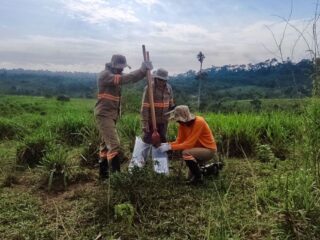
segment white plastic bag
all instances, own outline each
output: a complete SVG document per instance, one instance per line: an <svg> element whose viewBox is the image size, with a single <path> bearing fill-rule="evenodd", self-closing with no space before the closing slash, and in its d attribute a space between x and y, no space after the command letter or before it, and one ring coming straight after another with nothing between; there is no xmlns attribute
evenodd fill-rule
<svg viewBox="0 0 320 240"><path fill-rule="evenodd" d="M159 149L152 146L152 157L154 166L154 170L155 172L168 175L169 173L168 161L168 157L167 152L161 152Z"/></svg>
<svg viewBox="0 0 320 240"><path fill-rule="evenodd" d="M132 158L129 165L129 172L135 166L140 168L144 166L148 157L151 145L146 143L142 141L141 137L136 137L135 144L132 156Z"/></svg>
<svg viewBox="0 0 320 240"><path fill-rule="evenodd" d="M154 170L157 173L169 175L168 158L168 156L166 152L162 152L157 148L154 147L150 144L145 143L141 138L142 137L136 137L135 144L132 156L130 163L128 167L129 172L131 172L132 168L137 167L141 168L144 167L149 155L150 149L151 147L152 151L152 155Z"/></svg>

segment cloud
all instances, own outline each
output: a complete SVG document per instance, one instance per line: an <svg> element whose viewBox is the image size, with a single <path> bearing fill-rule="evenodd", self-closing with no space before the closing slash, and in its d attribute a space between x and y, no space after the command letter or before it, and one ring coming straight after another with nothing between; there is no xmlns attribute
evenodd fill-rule
<svg viewBox="0 0 320 240"><path fill-rule="evenodd" d="M122 29L114 28L113 33L122 38L114 38L107 32L99 38L91 37L56 37L40 35L33 35L13 38L9 37L0 39L0 51L1 67L20 67L34 69L42 69L70 71L84 71L97 72L101 70L106 62L110 60L112 54L119 53L124 54L127 58L128 62L134 69L140 66L142 59L141 44L146 44L155 68L162 67L168 70L170 74L184 72L190 69L199 69L199 63L196 56L199 51L203 51L205 55L204 69L213 65L220 66L226 64L245 64L250 62L255 63L276 56L265 49L263 45L277 54L276 47L273 41L272 36L265 26L270 25L277 39L282 35L284 23L268 21L260 21L248 25L227 27L222 25L213 29L204 25L173 23L163 21L146 24L137 23L128 31L124 33ZM296 40L298 35L292 28L288 28L284 41L283 49L284 57L291 56L292 47ZM294 55L297 60L308 56L304 42L300 40L295 49ZM303 19L290 22L300 29L304 28L306 23Z"/></svg>
<svg viewBox="0 0 320 240"><path fill-rule="evenodd" d="M172 24L164 22L152 22L153 29L152 30L150 34L151 36L155 37L166 38L178 41L187 42L193 42L198 40L199 39L204 39L208 38L212 40L215 39L219 39L219 33L213 33L209 32L206 28L202 27L192 24Z"/></svg>
<svg viewBox="0 0 320 240"><path fill-rule="evenodd" d="M111 6L107 1L99 0L64 0L62 2L65 8L70 12L73 17L79 18L83 20L92 24L100 24L106 23L110 21L127 22L137 22L140 20L135 16L135 12L127 5L119 4L116 6Z"/></svg>
<svg viewBox="0 0 320 240"><path fill-rule="evenodd" d="M160 4L160 1L158 0L135 0L135 2L139 3L137 4L145 5L149 7L151 7L151 6L156 4Z"/></svg>

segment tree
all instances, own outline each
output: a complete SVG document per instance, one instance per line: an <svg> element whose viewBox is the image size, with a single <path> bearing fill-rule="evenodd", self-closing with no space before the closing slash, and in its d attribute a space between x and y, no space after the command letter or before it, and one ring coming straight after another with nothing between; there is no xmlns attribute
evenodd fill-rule
<svg viewBox="0 0 320 240"><path fill-rule="evenodd" d="M198 60L200 63L199 79L197 80L199 81L198 86L198 111L200 111L200 104L201 92L201 88L202 72L202 67L203 61L205 57L205 55L200 51L197 56Z"/></svg>

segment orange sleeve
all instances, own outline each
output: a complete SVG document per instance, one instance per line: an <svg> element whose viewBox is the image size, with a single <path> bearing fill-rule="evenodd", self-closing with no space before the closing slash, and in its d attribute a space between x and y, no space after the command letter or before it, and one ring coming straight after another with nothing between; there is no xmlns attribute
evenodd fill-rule
<svg viewBox="0 0 320 240"><path fill-rule="evenodd" d="M184 139L182 142L176 143L175 142L171 144L171 149L174 150L180 150L189 149L195 146L195 145L198 140L202 130L203 126L204 126L202 121L196 121L193 128L191 133L189 134L188 138Z"/></svg>

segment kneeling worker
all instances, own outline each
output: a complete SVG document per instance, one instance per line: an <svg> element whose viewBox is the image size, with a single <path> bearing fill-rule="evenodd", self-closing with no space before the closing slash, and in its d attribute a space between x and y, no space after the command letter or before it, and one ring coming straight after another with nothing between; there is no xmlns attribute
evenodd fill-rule
<svg viewBox="0 0 320 240"><path fill-rule="evenodd" d="M215 157L217 150L217 146L213 134L204 118L200 116L196 116L190 113L188 106L184 105L180 105L167 114L171 114L170 119L174 119L175 121L179 123L178 134L176 141L168 143L162 143L159 149L163 152L170 150L182 150L182 157L188 167L190 172L192 175L188 182L189 184L193 184L202 183L203 179L202 173L200 169L199 164L203 165L207 161Z"/></svg>

